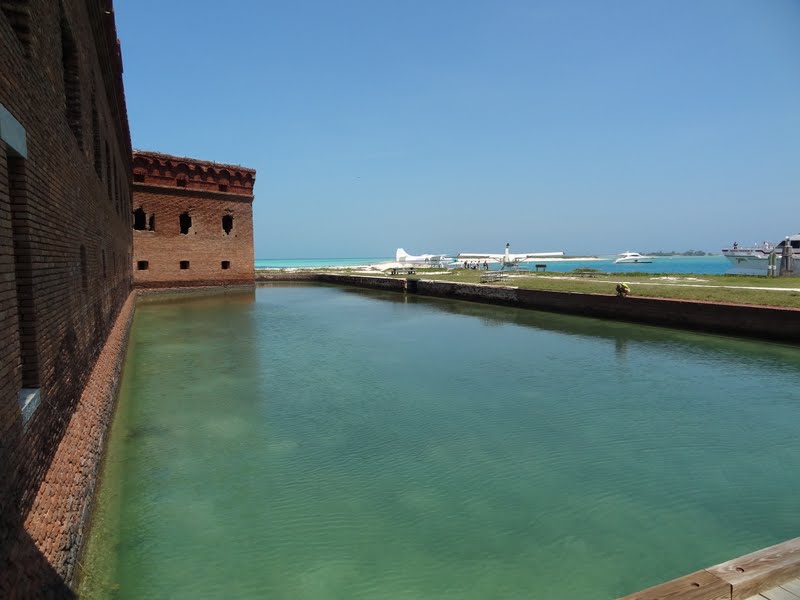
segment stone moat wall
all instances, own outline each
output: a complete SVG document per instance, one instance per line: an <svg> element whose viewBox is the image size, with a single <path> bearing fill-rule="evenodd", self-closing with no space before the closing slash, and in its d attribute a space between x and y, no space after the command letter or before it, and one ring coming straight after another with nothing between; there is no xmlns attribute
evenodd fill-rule
<svg viewBox="0 0 800 600"><path fill-rule="evenodd" d="M640 297L619 298L611 294L589 294L533 290L490 284L470 284L429 280L322 273L281 273L257 272L256 281L275 281L280 280L313 281L417 294L426 296L457 299L593 317L651 324L692 330L770 339L794 343L800 342L800 310L794 309Z"/></svg>

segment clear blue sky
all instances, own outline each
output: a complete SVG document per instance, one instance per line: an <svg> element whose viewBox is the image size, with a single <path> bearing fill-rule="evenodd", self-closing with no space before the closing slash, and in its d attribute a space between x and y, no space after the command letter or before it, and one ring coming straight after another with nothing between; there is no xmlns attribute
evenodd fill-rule
<svg viewBox="0 0 800 600"><path fill-rule="evenodd" d="M255 244L257 258L388 256L400 245L412 252L499 252L508 241L515 252L561 250L572 253L699 249L716 251L732 242L774 241L800 229L800 0L517 0L209 1L117 0L115 10L123 52L127 98L134 147L257 168L254 210Z"/></svg>

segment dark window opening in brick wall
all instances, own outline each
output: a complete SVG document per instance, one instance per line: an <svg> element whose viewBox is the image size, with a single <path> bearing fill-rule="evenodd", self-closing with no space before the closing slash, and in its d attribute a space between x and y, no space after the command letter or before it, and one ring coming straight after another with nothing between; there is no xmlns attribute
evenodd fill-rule
<svg viewBox="0 0 800 600"><path fill-rule="evenodd" d="M179 216L180 230L180 234L187 235L192 225L192 218L186 211Z"/></svg>
<svg viewBox="0 0 800 600"><path fill-rule="evenodd" d="M108 142L106 140L105 145L105 173L106 187L108 199L110 202L112 199L112 179L110 157L110 151Z"/></svg>
<svg viewBox="0 0 800 600"><path fill-rule="evenodd" d="M39 387L40 383L38 352L37 323L34 307L33 272L33 247L30 237L30 227L26 178L26 164L23 158L8 156L7 160L9 197L11 202L11 230L13 242L14 266L16 285L22 379L22 386L26 388Z"/></svg>
<svg viewBox="0 0 800 600"><path fill-rule="evenodd" d="M218 187L220 192L227 192L228 190L228 185L224 184L219 184Z"/></svg>
<svg viewBox="0 0 800 600"><path fill-rule="evenodd" d="M155 231L155 215L151 214L148 220L148 230L151 231Z"/></svg>
<svg viewBox="0 0 800 600"><path fill-rule="evenodd" d="M189 269L190 263L188 260L182 260L184 261L180 261L180 268L181 270L185 270Z"/></svg>
<svg viewBox="0 0 800 600"><path fill-rule="evenodd" d="M92 126L93 143L94 163L94 168L98 178L102 179L102 148L100 131L98 115L96 103L96 97L93 91L91 98Z"/></svg>
<svg viewBox="0 0 800 600"><path fill-rule="evenodd" d="M109 195L109 200L115 203L116 209L119 215L119 194L118 192L119 188L117 174L117 168L116 159L112 157L108 157L111 162L112 170L112 189L113 197Z"/></svg>
<svg viewBox="0 0 800 600"><path fill-rule="evenodd" d="M23 48L24 54L30 56L30 17L29 0L0 0L0 9L7 20Z"/></svg>
<svg viewBox="0 0 800 600"><path fill-rule="evenodd" d="M139 260L141 261L137 261L137 270L148 270L149 266L149 261L143 260Z"/></svg>
<svg viewBox="0 0 800 600"><path fill-rule="evenodd" d="M230 261L226 261L221 261L221 266L222 270L228 270L230 267Z"/></svg>
<svg viewBox="0 0 800 600"><path fill-rule="evenodd" d="M134 221L133 225L133 229L142 231L146 229L146 215L143 209L140 207L133 211L133 217Z"/></svg>
<svg viewBox="0 0 800 600"><path fill-rule="evenodd" d="M233 215L224 215L222 218L222 227L225 235L229 235L233 228Z"/></svg>
<svg viewBox="0 0 800 600"><path fill-rule="evenodd" d="M186 179L177 179L176 181L176 185L179 187L186 187L187 183Z"/></svg>
<svg viewBox="0 0 800 600"><path fill-rule="evenodd" d="M88 275L87 271L88 267L87 262L87 254L85 246L81 244L80 249L80 264L81 284L83 291L88 291Z"/></svg>
<svg viewBox="0 0 800 600"><path fill-rule="evenodd" d="M133 180L134 182L143 183L145 180L145 174L143 173L134 173L133 176Z"/></svg>
<svg viewBox="0 0 800 600"><path fill-rule="evenodd" d="M62 8L61 21L61 42L63 78L65 98L65 116L79 146L83 151L80 86L80 75L77 48Z"/></svg>

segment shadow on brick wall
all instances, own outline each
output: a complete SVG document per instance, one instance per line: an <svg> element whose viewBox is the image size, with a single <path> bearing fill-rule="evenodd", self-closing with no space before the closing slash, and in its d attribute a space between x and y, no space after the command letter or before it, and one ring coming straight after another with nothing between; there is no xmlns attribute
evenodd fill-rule
<svg viewBox="0 0 800 600"><path fill-rule="evenodd" d="M12 441L19 440L22 434L21 414L16 410L17 418L12 424L7 425L0 440L0 513L0 599L27 599L31 598L64 599L77 598L41 552L24 528L24 515L20 512L18 499L9 483L15 481L17 476L11 454Z"/></svg>

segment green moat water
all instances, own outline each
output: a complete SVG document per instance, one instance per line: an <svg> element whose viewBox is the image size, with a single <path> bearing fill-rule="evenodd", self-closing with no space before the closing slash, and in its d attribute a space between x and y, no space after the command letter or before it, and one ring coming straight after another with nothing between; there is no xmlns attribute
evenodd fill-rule
<svg viewBox="0 0 800 600"><path fill-rule="evenodd" d="M88 548L82 560L82 598L460 599L517 598L612 598L800 534L800 350L785 346L551 314L334 287L274 285L249 294L139 303L131 336L122 389Z"/></svg>

